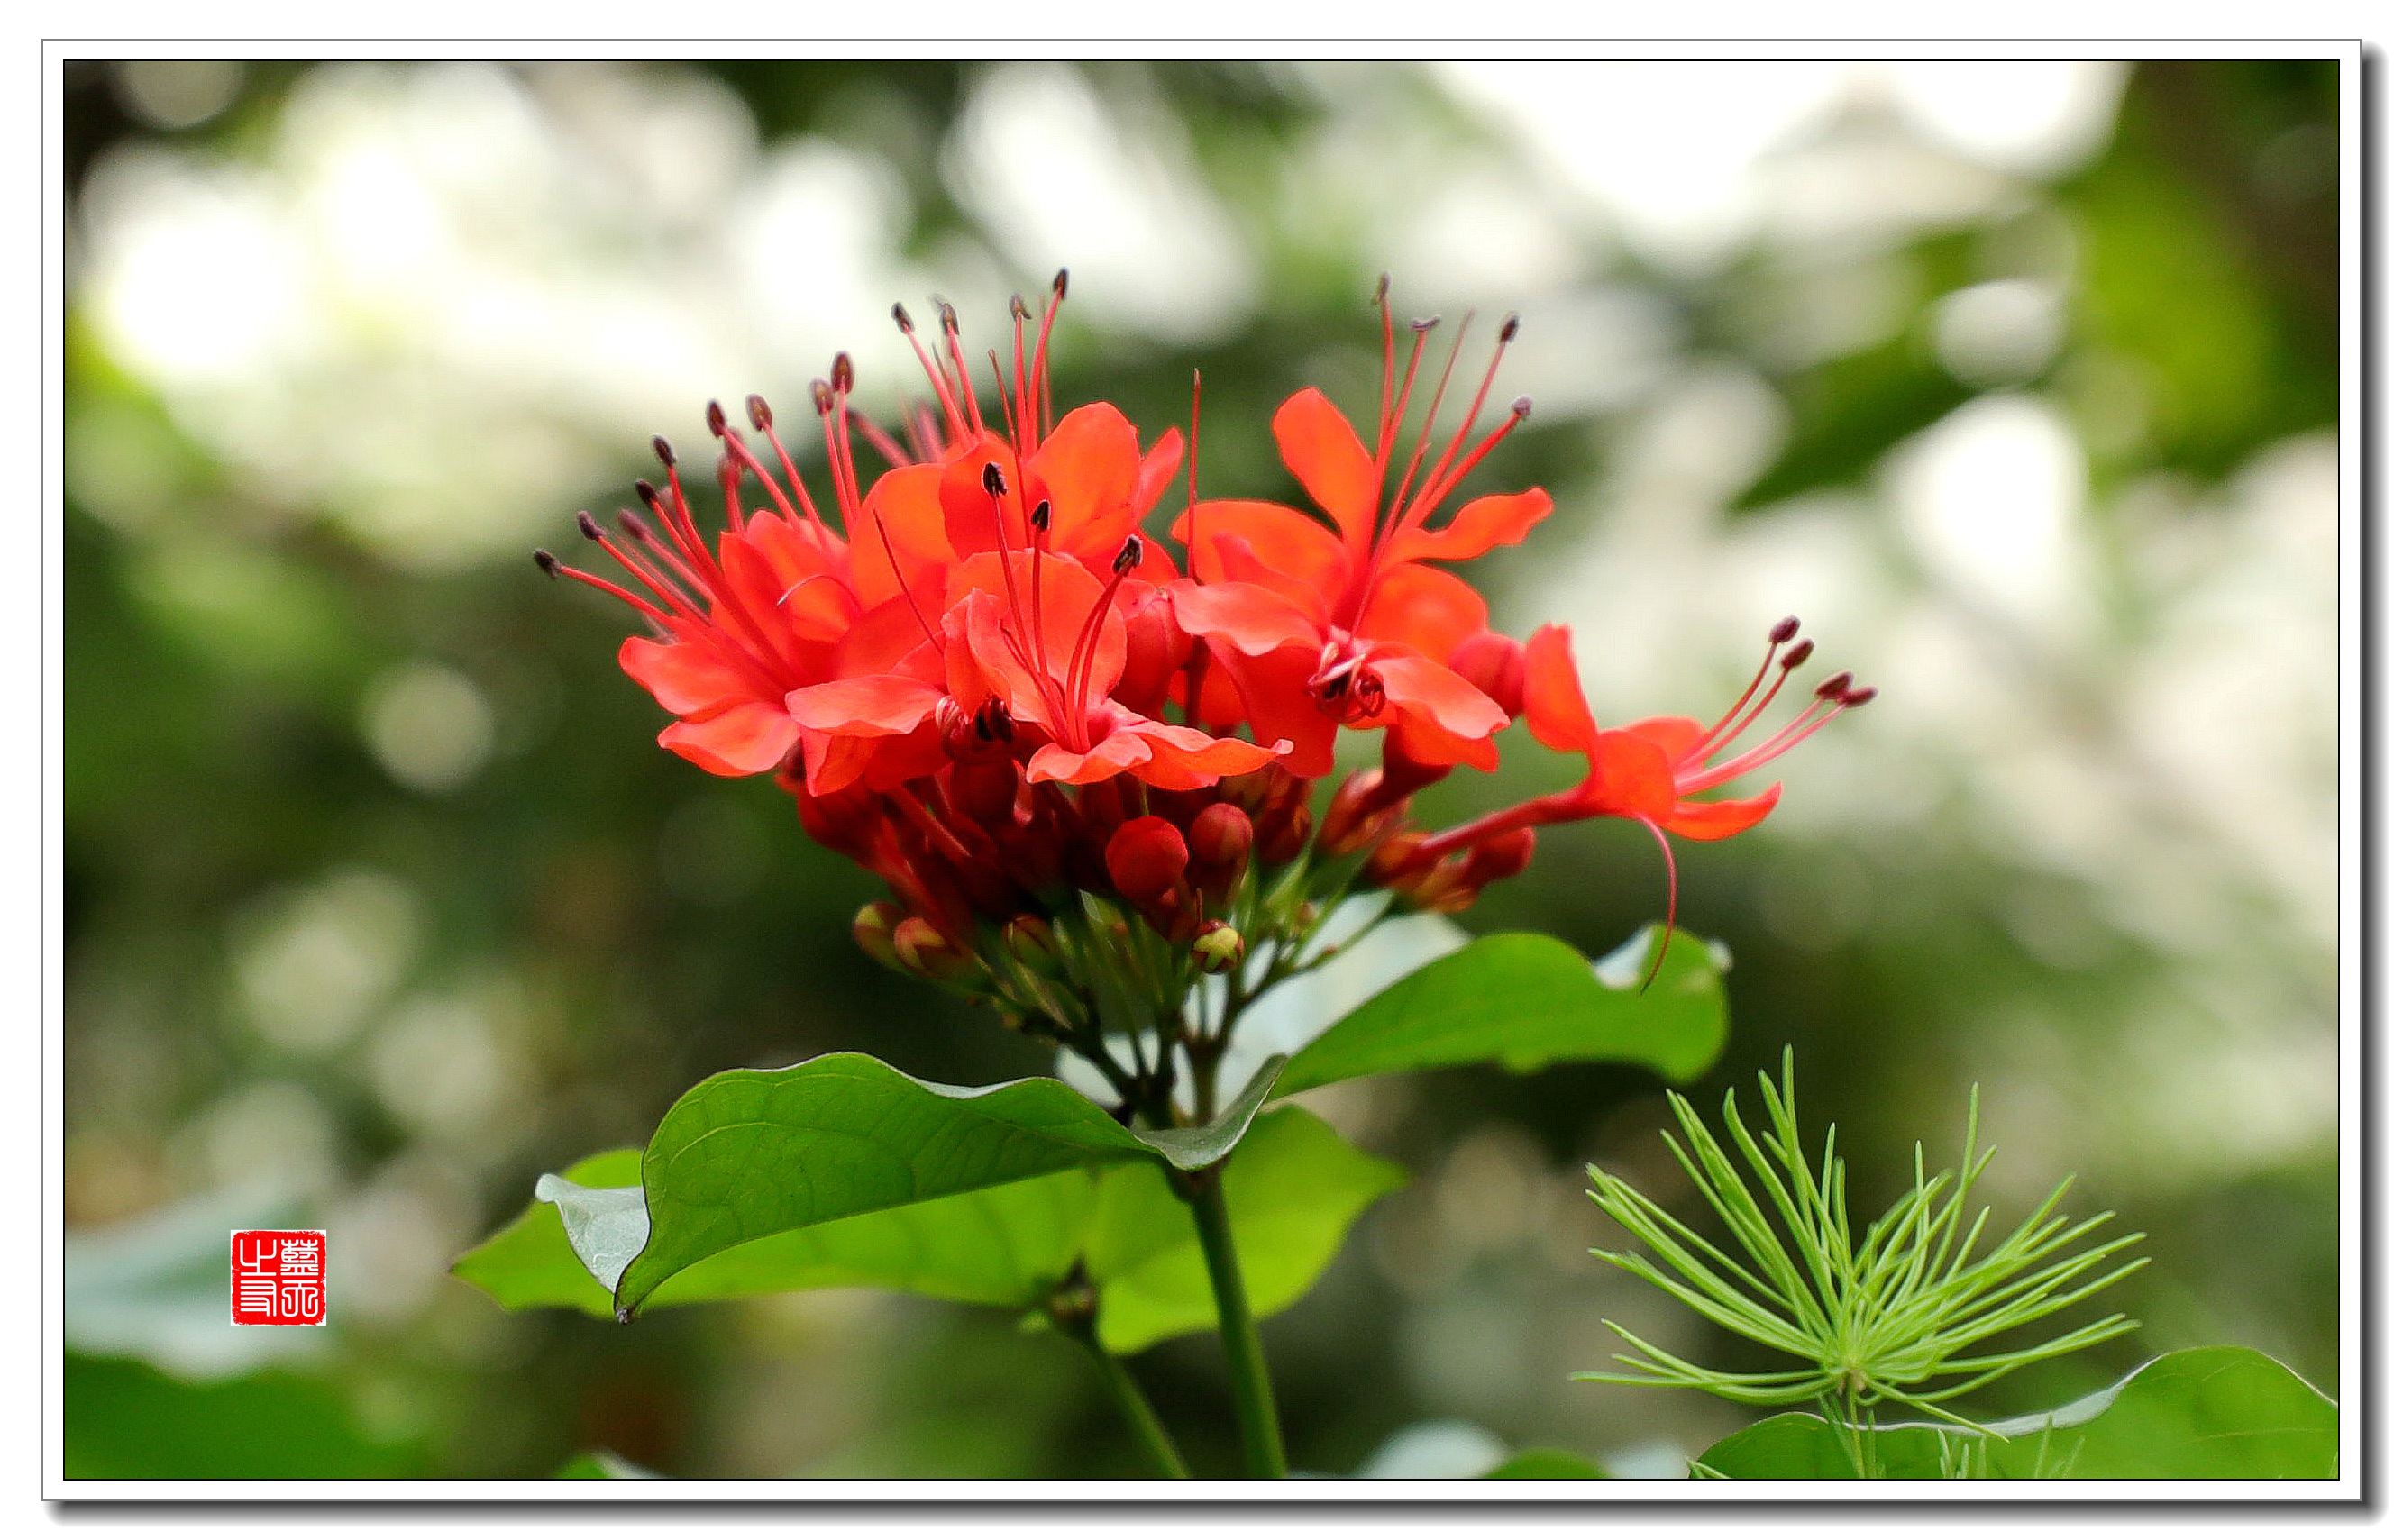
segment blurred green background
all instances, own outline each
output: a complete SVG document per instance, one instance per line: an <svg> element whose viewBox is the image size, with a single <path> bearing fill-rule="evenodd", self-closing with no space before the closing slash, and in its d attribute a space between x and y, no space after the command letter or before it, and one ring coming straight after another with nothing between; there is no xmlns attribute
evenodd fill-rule
<svg viewBox="0 0 2403 1540"><path fill-rule="evenodd" d="M1479 484L1549 486L1560 510L1529 542L1471 569L1507 630L1569 620L1601 715L1716 714L1785 612L1882 694L1787 762L1778 815L1741 840L1684 849L1684 923L1729 944L1735 1038L1709 1095L1796 1047L1806 1117L1839 1121L1864 1208L1892 1195L1917 1137L1952 1145L1970 1081L1982 1083L1996 1203L2015 1213L2075 1169L2077 1208L2117 1208L2158 1260L2112 1297L2144 1331L1994 1390L1987 1411L2050 1406L2173 1347L2254 1345L2338 1394L2338 73L2334 63L1619 64L141 63L66 65L65 1158L68 1475L543 1475L593 1446L677 1476L1100 1477L1142 1468L1083 1361L999 1314L854 1292L672 1311L618 1328L560 1311L511 1317L443 1269L526 1200L536 1173L643 1137L674 1094L711 1071L855 1047L954 1083L1042 1071L1039 1055L856 953L844 923L872 883L808 843L767 781L719 782L650 744L663 718L612 661L628 617L592 593L542 583L525 555L626 500L654 431L699 448L702 402L758 391L798 411L840 346L888 420L915 376L885 311L946 296L982 347L1062 264L1076 274L1056 360L1060 400L1114 399L1150 435L1184 420L1190 369L1202 370L1204 492L1289 496L1266 421L1303 383L1370 411L1379 271L1407 313L1524 317L1498 389L1537 404ZM1568 1382L1609 1353L1604 1314L1714 1362L1743 1358L1586 1254L1615 1240L1581 1191L1589 1159L1674 1195L1657 1086L1603 1067L1335 1087L1313 1105L1416 1180L1370 1213L1317 1291L1265 1327L1298 1467L1352 1472L1410 1424L1384 1468L1449 1469L1496 1445L1554 1444L1661 1471L1745 1419L1705 1397ZM1660 911L1659 859L1640 830L1608 821L1547 835L1534 869L1463 918L1472 929L1543 927L1599 953ZM320 1333L225 1325L223 1231L285 1221L329 1230L334 1325ZM1198 1465L1233 1467L1216 1341L1188 1338L1136 1362ZM1517 733L1500 777L1460 776L1424 799L1440 816L1566 783L1575 767Z"/></svg>

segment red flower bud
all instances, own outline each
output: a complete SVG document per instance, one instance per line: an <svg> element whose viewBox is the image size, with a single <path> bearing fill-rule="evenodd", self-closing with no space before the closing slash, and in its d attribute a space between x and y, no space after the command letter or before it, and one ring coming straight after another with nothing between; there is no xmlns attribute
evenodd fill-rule
<svg viewBox="0 0 2403 1540"><path fill-rule="evenodd" d="M1524 646L1513 638L1488 631L1470 635L1455 648L1449 660L1450 668L1493 701L1513 720L1523 715L1526 670Z"/></svg>
<svg viewBox="0 0 2403 1540"><path fill-rule="evenodd" d="M1510 830L1492 837L1472 847L1467 855L1464 877L1474 890L1492 882L1515 877L1524 872L1533 860L1536 843L1536 831L1531 827Z"/></svg>
<svg viewBox="0 0 2403 1540"><path fill-rule="evenodd" d="M1243 876L1249 860L1255 835L1253 821L1240 809L1229 803L1215 803L1202 811L1192 821L1188 834L1194 879L1201 891L1215 903L1224 901Z"/></svg>
<svg viewBox="0 0 2403 1540"><path fill-rule="evenodd" d="M1164 701L1172 680L1192 653L1194 639L1176 625L1165 591L1157 590L1126 616L1126 661L1113 695L1137 712L1155 715Z"/></svg>
<svg viewBox="0 0 2403 1540"><path fill-rule="evenodd" d="M1166 819L1148 814L1122 824L1110 838L1104 856L1114 884L1122 895L1138 904L1152 903L1165 895L1184 874L1189 855L1184 837Z"/></svg>

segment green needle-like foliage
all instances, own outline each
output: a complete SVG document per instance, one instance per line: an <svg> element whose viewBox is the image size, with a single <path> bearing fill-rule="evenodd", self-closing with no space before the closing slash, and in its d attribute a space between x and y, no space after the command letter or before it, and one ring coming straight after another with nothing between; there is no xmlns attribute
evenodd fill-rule
<svg viewBox="0 0 2403 1540"><path fill-rule="evenodd" d="M1977 1256L1992 1210L1969 1210L1969 1191L1995 1152L1977 1153L1978 1095L1973 1088L1960 1170L1927 1174L1924 1149L1914 1150L1914 1186L1855 1240L1847 1207L1845 1172L1829 1128L1814 1171L1799 1131L1790 1048L1784 1058L1782 1086L1759 1076L1768 1129L1746 1129L1731 1089L1723 1109L1729 1145L1723 1146L1690 1103L1670 1093L1686 1145L1664 1134L1675 1157L1732 1236L1732 1251L1714 1244L1624 1181L1590 1166L1595 1201L1652 1253L1594 1253L1672 1295L1722 1327L1803 1361L1794 1369L1740 1375L1698 1367L1607 1321L1634 1353L1613 1354L1624 1371L1580 1373L1583 1380L1691 1387L1747 1405L1780 1406L1815 1401L1849 1424L1876 1401L1895 1401L1948 1422L1973 1426L1939 1407L2021 1366L2099 1343L2136 1326L2118 1313L2026 1347L1980 1351L1981 1344L2086 1298L2145 1265L2142 1257L2104 1265L2143 1237L2135 1233L2082 1246L2112 1215L2107 1212L2074 1224L2055 1213L2070 1184L2065 1178L2024 1222Z"/></svg>

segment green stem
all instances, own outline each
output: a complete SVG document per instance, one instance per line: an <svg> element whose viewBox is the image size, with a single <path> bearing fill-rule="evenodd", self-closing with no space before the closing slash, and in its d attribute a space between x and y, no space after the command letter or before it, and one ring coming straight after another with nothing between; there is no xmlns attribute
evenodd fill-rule
<svg viewBox="0 0 2403 1540"><path fill-rule="evenodd" d="M1099 1341L1090 1316L1059 1323L1063 1332L1084 1347L1100 1370L1111 1398L1130 1426L1155 1472L1165 1478L1190 1479L1190 1472L1150 1402L1122 1359L1109 1353Z"/></svg>
<svg viewBox="0 0 2403 1540"><path fill-rule="evenodd" d="M1184 1195L1193 1214L1217 1308L1221 1338L1233 1382L1238 1423L1248 1477L1282 1479L1286 1474L1284 1450L1267 1367L1239 1269L1231 1228L1216 1168L1190 1177Z"/></svg>

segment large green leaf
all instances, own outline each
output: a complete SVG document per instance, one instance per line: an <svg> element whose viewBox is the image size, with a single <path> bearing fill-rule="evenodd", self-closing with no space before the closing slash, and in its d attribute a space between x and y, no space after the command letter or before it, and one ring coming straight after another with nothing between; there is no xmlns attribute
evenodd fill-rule
<svg viewBox="0 0 2403 1540"><path fill-rule="evenodd" d="M1094 1177L1079 1168L768 1236L712 1256L670 1278L647 1301L657 1306L842 1286L883 1287L963 1302L1027 1307L1039 1303L1065 1275L1083 1238L1094 1201ZM591 1158L538 1186L538 1200L512 1224L459 1260L451 1270L507 1306L568 1305L603 1317L611 1313L610 1283L646 1237L647 1226L638 1179L642 1151L623 1150ZM632 1244L610 1234L612 1213L630 1216Z"/></svg>
<svg viewBox="0 0 2403 1540"><path fill-rule="evenodd" d="M1591 963L1557 938L1531 934L1496 934L1424 965L1353 1010L1295 1056L1275 1087L1280 1095L1364 1075L1484 1062L1523 1073L1561 1060L1605 1060L1644 1065L1676 1082L1690 1079L1711 1065L1724 1046L1728 1024L1719 968L1707 943L1682 932L1674 935L1659 976L1648 986L1605 984Z"/></svg>
<svg viewBox="0 0 2403 1540"><path fill-rule="evenodd" d="M1991 1425L1989 1437L1920 1422L1885 1426L1873 1435L1880 1473L1891 1479L1964 1474L1995 1477L2122 1479L2334 1478L2338 1474L2338 1413L2335 1404L2275 1360L2243 1347L2183 1350L2151 1360L2117 1384L2056 1410ZM1696 1463L1699 1473L1738 1478L1849 1478L1854 1468L1835 1430L1815 1415L1787 1413L1766 1420L1717 1444Z"/></svg>
<svg viewBox="0 0 2403 1540"><path fill-rule="evenodd" d="M736 1070L712 1076L677 1099L643 1154L641 1183L647 1238L615 1284L614 1304L623 1313L647 1302L666 1281L705 1259L784 1232L1078 1168L1152 1160L1188 1171L1215 1163L1240 1139L1280 1067L1272 1061L1207 1129L1132 1132L1088 1099L1055 1079L1029 1079L973 1089L923 1082L864 1054L837 1053L775 1071ZM557 1189L590 1232L624 1235L632 1218L626 1195L611 1199Z"/></svg>
<svg viewBox="0 0 2403 1540"><path fill-rule="evenodd" d="M1408 1180L1401 1169L1361 1153L1305 1109L1287 1105L1262 1117L1228 1162L1221 1179L1248 1300L1256 1315L1266 1316L1299 1299L1330 1261L1354 1220L1371 1200ZM1104 1172L1086 1264L1099 1294L1098 1336L1109 1352L1130 1353L1170 1337L1212 1327L1217 1315L1192 1214L1158 1166L1131 1166Z"/></svg>

